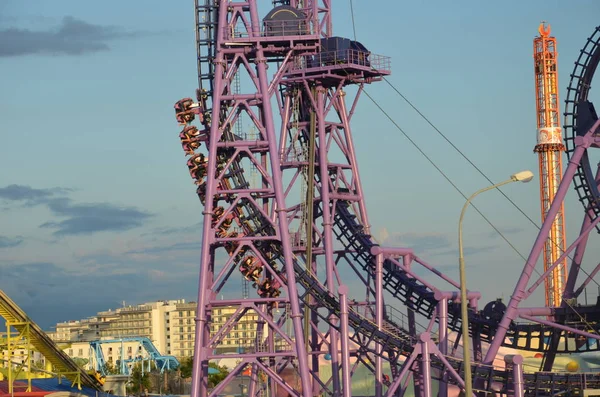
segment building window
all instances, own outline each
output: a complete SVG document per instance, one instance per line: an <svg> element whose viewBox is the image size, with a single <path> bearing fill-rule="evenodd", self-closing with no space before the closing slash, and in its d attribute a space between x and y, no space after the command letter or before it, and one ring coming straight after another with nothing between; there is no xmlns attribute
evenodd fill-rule
<svg viewBox="0 0 600 397"><path fill-rule="evenodd" d="M78 351L78 356L81 356L79 357L83 356L83 350L81 347Z"/></svg>
<svg viewBox="0 0 600 397"><path fill-rule="evenodd" d="M73 349L69 349L68 354L68 355L72 357L73 355Z"/></svg>

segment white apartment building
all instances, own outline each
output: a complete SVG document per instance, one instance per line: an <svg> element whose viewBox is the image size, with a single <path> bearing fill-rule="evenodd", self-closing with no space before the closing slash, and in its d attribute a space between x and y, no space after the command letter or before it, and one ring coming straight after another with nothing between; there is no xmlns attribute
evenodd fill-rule
<svg viewBox="0 0 600 397"><path fill-rule="evenodd" d="M185 300L180 300L160 301L122 307L115 310L110 309L106 311L99 312L96 316L87 319L63 322L56 325L55 331L47 333L53 340L59 342L86 342L103 339L116 339L126 337L148 337L162 355L169 354L167 323L168 319L168 313L176 309L177 305L185 304Z"/></svg>
<svg viewBox="0 0 600 397"><path fill-rule="evenodd" d="M171 354L177 357L193 357L195 337L195 320L197 304L194 302L181 304L176 305L176 309L168 313L167 327L168 341L168 347ZM257 323L259 319L259 315L253 310L249 310L235 323L229 332L224 335L221 342L217 347L220 351L234 352L240 349L258 349L256 338L257 336ZM213 307L212 320L210 332L211 337L215 335L236 312L239 307L236 306ZM263 336L266 337L269 333L269 327L264 327Z"/></svg>
<svg viewBox="0 0 600 397"><path fill-rule="evenodd" d="M122 347L119 338L136 337L148 337L162 355L172 355L178 358L193 356L195 333L195 319L197 303L193 302L186 303L183 299L176 300L151 302L98 312L96 316L86 319L58 323L54 331L48 333L55 342L70 343L61 347L70 357L86 359L91 360L90 341L103 340L115 340L115 342L102 344L105 361L116 363L121 355L121 347L126 352L122 355L128 360L130 353L136 355L134 350L139 349L137 342L126 342ZM225 336L218 348L227 351L234 351L240 348L249 348L256 349L256 324L259 319L257 312L248 311ZM229 306L214 309L210 335L215 334L236 311L237 307ZM265 337L268 333L268 327L265 327Z"/></svg>
<svg viewBox="0 0 600 397"><path fill-rule="evenodd" d="M182 300L159 302L146 303L141 305L124 307L116 310L119 313L117 318L109 322L108 326L100 331L100 338L139 337L148 337L162 354L169 354L166 322L168 318L168 313L176 309L177 304L184 304L186 300ZM97 315L103 315L108 312L101 312Z"/></svg>
<svg viewBox="0 0 600 397"><path fill-rule="evenodd" d="M63 342L72 341L85 341L96 340L101 337L101 332L109 327L109 322L118 318L118 314L116 312L112 312L110 316L93 317L86 319L63 322L56 325L55 331L46 333L55 341Z"/></svg>
<svg viewBox="0 0 600 397"><path fill-rule="evenodd" d="M16 348L10 352L4 348L0 353L1 367L6 369L10 366L14 369L16 369L22 365L22 371L29 371L31 367L37 367L41 369L45 369L45 359L41 353L34 351L29 351L23 348Z"/></svg>

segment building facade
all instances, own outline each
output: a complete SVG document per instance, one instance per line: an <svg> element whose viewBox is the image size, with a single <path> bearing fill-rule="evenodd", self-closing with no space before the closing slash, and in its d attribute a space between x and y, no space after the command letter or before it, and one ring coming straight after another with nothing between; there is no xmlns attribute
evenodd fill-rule
<svg viewBox="0 0 600 397"><path fill-rule="evenodd" d="M193 356L195 332L195 326L196 302L177 305L176 309L168 313L167 328L170 354L180 357L189 357ZM254 311L249 311L232 327L234 328L225 335L223 340L218 347L219 350L230 351L234 351L241 349L254 348L256 345L256 327L258 316ZM216 334L236 311L238 307L230 306L215 309L213 316L213 322L210 333L211 337Z"/></svg>
<svg viewBox="0 0 600 397"><path fill-rule="evenodd" d="M176 309L177 305L185 304L185 300L160 301L122 307L115 310L110 309L106 311L98 312L96 316L85 319L58 323L53 331L47 333L55 342L88 342L103 339L114 339L132 337L145 337L149 338L161 354L169 354L167 327L168 313Z"/></svg>
<svg viewBox="0 0 600 397"><path fill-rule="evenodd" d="M177 300L152 302L98 312L96 316L86 319L58 323L54 331L47 333L55 342L71 344L63 349L71 358L90 359L89 341L106 340L133 337L148 337L162 355L172 355L178 358L192 357L194 349L196 303ZM224 337L217 349L232 352L242 349L256 348L257 325L258 317L255 311L249 310L232 328ZM214 321L211 327L211 337L216 334L236 311L237 307L228 306L215 309L213 315ZM116 352L121 348L118 342L103 344L104 356L107 362L115 362L121 354ZM268 334L267 326L264 336ZM130 349L128 344L125 349ZM128 356L127 350L124 357Z"/></svg>

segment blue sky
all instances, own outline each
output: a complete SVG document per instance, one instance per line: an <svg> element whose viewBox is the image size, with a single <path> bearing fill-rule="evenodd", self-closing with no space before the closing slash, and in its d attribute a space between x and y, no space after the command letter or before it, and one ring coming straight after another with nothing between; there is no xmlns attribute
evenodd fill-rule
<svg viewBox="0 0 600 397"><path fill-rule="evenodd" d="M0 139L0 287L45 327L62 320L76 319L119 304L184 297L191 300L196 296L201 209L185 166L172 109L174 101L194 94L196 82L193 1L81 1L0 0ZM597 24L598 1L516 1L406 2L354 0L357 38L373 52L391 56L393 74L388 80L405 95L474 162L495 182L525 168L537 172L537 159L532 150L535 144L535 112L531 45L541 19L550 22L558 39L561 101L564 97L574 59ZM387 244L414 246L420 256L456 276L456 226L463 199L364 96L353 122L353 132L374 235L387 235ZM473 210L464 223L470 288L483 290L485 302L499 296L509 297L524 263ZM366 89L467 195L488 183L441 139L386 83L380 82ZM479 207L524 255L528 254L537 230L496 191L477 199ZM539 220L539 187L537 178L532 184L511 184L504 190L532 219ZM352 37L349 2L334 2L334 34ZM571 190L566 208L570 241L579 228L582 211Z"/></svg>

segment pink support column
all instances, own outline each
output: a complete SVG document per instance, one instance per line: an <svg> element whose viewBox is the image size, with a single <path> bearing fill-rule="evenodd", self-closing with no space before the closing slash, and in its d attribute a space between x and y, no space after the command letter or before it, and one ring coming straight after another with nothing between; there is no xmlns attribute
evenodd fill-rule
<svg viewBox="0 0 600 397"><path fill-rule="evenodd" d="M510 366L512 367L513 377L513 381L514 397L524 397L523 367L523 357L520 355L506 355L504 358L507 368Z"/></svg>
<svg viewBox="0 0 600 397"><path fill-rule="evenodd" d="M383 322L383 260L384 262L383 253L376 254L376 268L375 272L376 292L376 324L380 332L382 330ZM377 343L376 371L375 378L376 382L375 387L375 397L382 397L383 393L383 388L382 390L383 382L382 369L383 365L382 358L382 346Z"/></svg>
<svg viewBox="0 0 600 397"><path fill-rule="evenodd" d="M441 354L447 355L448 351L448 307L448 303L447 299L443 298L439 302L437 306L437 310L439 321L439 328L438 332L439 336L438 348ZM447 397L448 393L448 385L446 379L445 370L442 370L440 375L442 375L442 379L439 383L439 397Z"/></svg>
<svg viewBox="0 0 600 397"><path fill-rule="evenodd" d="M516 318L519 304L524 296L526 288L547 238L554 219L566 194L581 159L586 149L585 144L579 144L575 150L567 168L565 174L557 191L553 202L547 214L546 220L543 224L534 245L526 262L522 273L516 285L504 315L499 325L495 335L483 361L484 364L491 365L501 346L512 321ZM596 124L600 124L599 120ZM592 131L597 127L595 126Z"/></svg>
<svg viewBox="0 0 600 397"><path fill-rule="evenodd" d="M421 384L422 397L432 397L431 380L431 360L429 347L430 337L429 333L422 333L419 337L421 349L421 374L422 386Z"/></svg>
<svg viewBox="0 0 600 397"><path fill-rule="evenodd" d="M270 102L271 98L268 94L268 78L266 70L266 60L264 52L261 48L257 53L256 66L259 82L259 88L262 95L266 134L268 138L271 170L274 183L275 201L279 230L281 234L281 242L282 250L286 260L285 269L288 276L288 281L287 285L290 296L291 319L293 325L297 356L302 388L302 396L307 397L312 397L311 377L308 366L308 360L305 348L302 319L299 300L294 298L298 296L294 268L288 221L285 215L285 197L283 187L283 180L275 134L275 126Z"/></svg>
<svg viewBox="0 0 600 397"><path fill-rule="evenodd" d="M325 246L325 254L326 276L327 288L333 293L335 290L335 282L334 269L336 265L333 254L334 241L333 234L333 220L331 210L331 206L330 187L328 182L329 178L328 156L327 149L327 133L325 125L325 98L327 93L324 87L320 86L316 88L317 102L317 107L316 111L317 121L318 147L318 162L319 166L321 183L320 198L322 202L323 220L323 235ZM331 326L329 334L333 389L334 391L340 389L338 348L338 343L339 339L338 332L334 326ZM337 318L332 314L329 319L332 324L336 324Z"/></svg>
<svg viewBox="0 0 600 397"><path fill-rule="evenodd" d="M349 350L349 337L348 314L349 309L347 300L348 288L346 285L341 285L338 289L340 304L340 325L341 343L342 365L342 374L343 380L342 397L351 397L351 390L350 365Z"/></svg>
<svg viewBox="0 0 600 397"><path fill-rule="evenodd" d="M211 262L212 258L210 247L214 239L212 232L210 219L213 213L212 198L217 190L217 182L213 177L207 178L206 189L206 203L203 213L204 218L201 245L201 251L199 278L198 301L195 320L195 334L194 357L192 377L191 397L205 397L208 392L208 363L207 358L208 352L205 347L209 338L207 323L210 313L207 314L206 308L211 298L207 292L215 270L202 265ZM215 175L217 163L217 143L221 135L219 128L219 114L220 109L217 105L213 110L212 116L215 121L211 124L210 154L208 158L207 171L208 175ZM220 86L223 82L224 63L223 59L218 59L215 63L215 85ZM212 102L218 104L222 93L216 90ZM219 23L226 23L226 13L219 13ZM217 42L223 38L222 31L218 31Z"/></svg>

